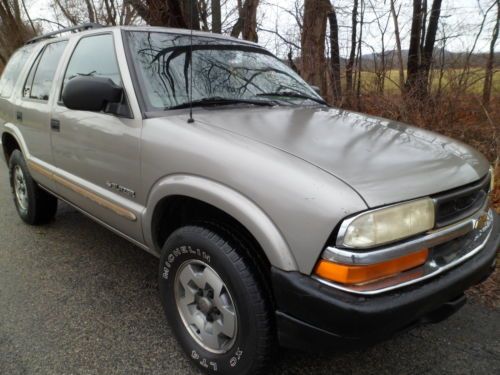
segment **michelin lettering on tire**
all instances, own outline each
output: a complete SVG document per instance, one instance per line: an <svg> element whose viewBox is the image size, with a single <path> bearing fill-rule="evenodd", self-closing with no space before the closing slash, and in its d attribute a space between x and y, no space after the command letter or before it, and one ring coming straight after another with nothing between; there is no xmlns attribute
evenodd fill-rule
<svg viewBox="0 0 500 375"><path fill-rule="evenodd" d="M180 246L182 247L175 248L164 263L163 273L162 276L165 280L169 280L170 270L172 265L178 257L184 254L188 254L195 255L201 258L205 261L209 263L211 262L211 257L206 252L199 249L194 250L189 246Z"/></svg>

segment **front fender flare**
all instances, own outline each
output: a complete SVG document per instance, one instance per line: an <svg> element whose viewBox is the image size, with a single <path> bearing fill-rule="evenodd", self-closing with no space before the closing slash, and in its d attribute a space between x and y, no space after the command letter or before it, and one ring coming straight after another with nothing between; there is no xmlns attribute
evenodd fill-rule
<svg viewBox="0 0 500 375"><path fill-rule="evenodd" d="M155 207L163 199L170 196L186 196L202 201L220 209L240 222L257 240L272 265L285 271L297 271L298 269L296 261L285 239L271 219L260 207L242 194L222 184L200 176L177 174L168 176L158 181L150 191L146 208L143 214L143 222L144 238L151 249L160 250L155 248L152 229L152 221Z"/></svg>

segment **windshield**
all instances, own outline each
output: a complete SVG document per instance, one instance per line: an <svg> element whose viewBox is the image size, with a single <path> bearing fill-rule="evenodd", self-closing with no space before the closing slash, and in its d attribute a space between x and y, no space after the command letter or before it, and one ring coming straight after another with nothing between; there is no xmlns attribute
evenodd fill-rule
<svg viewBox="0 0 500 375"><path fill-rule="evenodd" d="M205 104L211 102L222 105L234 102L253 104L265 103L296 104L316 104L323 101L295 72L274 56L260 47L215 38L194 36L192 48L189 35L179 35L159 32L129 31L128 38L132 58L146 104L149 111L181 108L189 102L189 93L192 85L193 102ZM191 67L193 79L191 83Z"/></svg>

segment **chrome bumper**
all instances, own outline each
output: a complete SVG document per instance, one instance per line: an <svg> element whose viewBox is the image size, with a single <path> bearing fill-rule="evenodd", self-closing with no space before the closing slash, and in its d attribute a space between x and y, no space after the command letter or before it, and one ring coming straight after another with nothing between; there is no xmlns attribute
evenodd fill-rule
<svg viewBox="0 0 500 375"><path fill-rule="evenodd" d="M471 216L459 222L440 229L429 232L419 237L371 251L355 251L333 247L328 247L324 252L322 257L327 260L348 265L366 265L379 263L406 255L424 248L430 248L430 253L427 262L421 266L393 276L365 284L347 285L330 282L315 276L318 281L329 286L356 294L367 295L374 295L406 286L428 279L460 264L481 251L491 235L496 214L484 207Z"/></svg>

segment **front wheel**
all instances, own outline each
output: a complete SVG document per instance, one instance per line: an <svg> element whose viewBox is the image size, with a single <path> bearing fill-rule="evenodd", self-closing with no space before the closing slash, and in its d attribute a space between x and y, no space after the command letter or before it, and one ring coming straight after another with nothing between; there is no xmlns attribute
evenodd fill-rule
<svg viewBox="0 0 500 375"><path fill-rule="evenodd" d="M168 239L163 247L160 264L160 293L163 306L169 322L181 346L194 363L208 374L225 374L230 375L259 374L265 367L274 344L274 336L270 298L265 289L256 265L245 248L229 233L219 230L214 231L202 226L186 226L175 231Z"/></svg>

